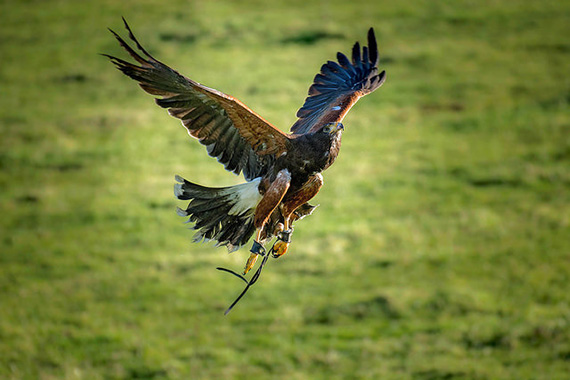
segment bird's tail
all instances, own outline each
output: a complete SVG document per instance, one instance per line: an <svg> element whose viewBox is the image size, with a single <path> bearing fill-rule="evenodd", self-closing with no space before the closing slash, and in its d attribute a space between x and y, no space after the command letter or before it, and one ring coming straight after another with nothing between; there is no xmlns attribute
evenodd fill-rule
<svg viewBox="0 0 570 380"><path fill-rule="evenodd" d="M248 241L255 231L254 220L255 209L262 197L258 190L260 178L241 184L229 187L213 188L201 186L190 182L177 175L175 178L177 182L174 187L175 196L179 199L191 201L185 210L178 208L177 213L182 216L189 216L188 222L195 223L193 229L197 231L194 236L194 242L216 240L218 246L226 246L230 252L237 249Z"/></svg>

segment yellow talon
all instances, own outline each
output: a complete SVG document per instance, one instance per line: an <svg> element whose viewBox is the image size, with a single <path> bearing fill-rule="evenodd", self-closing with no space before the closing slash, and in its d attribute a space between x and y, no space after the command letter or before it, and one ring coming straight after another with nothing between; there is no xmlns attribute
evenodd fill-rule
<svg viewBox="0 0 570 380"><path fill-rule="evenodd" d="M273 249L273 254L275 258L277 258L285 254L287 251L290 243L282 241L283 240L279 240L274 244Z"/></svg>
<svg viewBox="0 0 570 380"><path fill-rule="evenodd" d="M250 256L247 261L244 270L243 275L246 275L253 267L254 266L259 255L256 253L251 253Z"/></svg>

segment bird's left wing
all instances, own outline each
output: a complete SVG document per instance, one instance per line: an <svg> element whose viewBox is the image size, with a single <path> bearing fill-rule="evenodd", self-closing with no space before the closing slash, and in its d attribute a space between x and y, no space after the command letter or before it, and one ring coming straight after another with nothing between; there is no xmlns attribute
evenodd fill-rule
<svg viewBox="0 0 570 380"><path fill-rule="evenodd" d="M352 60L350 60L342 53L337 53L337 62L329 61L322 66L320 73L315 76L314 81L309 90L304 104L297 112L298 121L291 127L291 133L300 134L315 132L322 125L333 122L341 122L346 114L359 98L372 92L382 85L385 79L385 71L378 72L379 57L376 40L373 29L368 30L368 47L364 46L361 53L360 44L356 42L352 50Z"/></svg>
<svg viewBox="0 0 570 380"><path fill-rule="evenodd" d="M144 57L131 48L118 34L111 30L121 45L139 65L105 54L124 74L139 82L140 87L150 94L157 96L156 103L160 106L168 109L169 114L181 120L190 135L206 146L209 155L218 159L228 171L239 174L242 170L247 181L263 175L274 160L289 149L290 137L273 126L236 99L219 91L205 86L185 77L153 57L140 45L125 20L123 20L131 38Z"/></svg>

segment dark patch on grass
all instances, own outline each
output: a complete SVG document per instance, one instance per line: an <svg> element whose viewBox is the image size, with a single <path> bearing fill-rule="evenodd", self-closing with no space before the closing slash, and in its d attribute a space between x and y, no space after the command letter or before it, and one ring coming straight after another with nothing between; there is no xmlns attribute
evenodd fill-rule
<svg viewBox="0 0 570 380"><path fill-rule="evenodd" d="M15 199L19 202L22 203L38 203L39 201L39 197L30 194L26 194Z"/></svg>
<svg viewBox="0 0 570 380"><path fill-rule="evenodd" d="M2 241L5 247L12 247L14 245L14 241L12 236L5 236Z"/></svg>
<svg viewBox="0 0 570 380"><path fill-rule="evenodd" d="M446 265L447 264L446 260L445 260L441 258L427 258L426 260L426 264L433 268L440 268Z"/></svg>
<svg viewBox="0 0 570 380"><path fill-rule="evenodd" d="M535 51L541 51L561 53L570 53L570 46L569 44L557 43L543 43L539 44L535 44L529 45L526 47L528 50Z"/></svg>
<svg viewBox="0 0 570 380"><path fill-rule="evenodd" d="M51 343L57 346L68 348L75 347L83 354L90 358L90 362L96 365L101 365L108 362L109 359L108 352L114 352L121 347L121 342L119 338L111 336L101 333L93 332L90 334L84 335L79 332L82 328L82 322L80 319L74 322L80 326L79 330L72 328L69 324L69 317L65 316L66 327L69 329L70 333L64 336L60 336L54 335Z"/></svg>
<svg viewBox="0 0 570 380"><path fill-rule="evenodd" d="M373 318L383 317L389 319L396 319L400 318L400 314L391 303L387 297L381 296L377 296L367 300L355 303L350 303L328 307L324 307L317 310L309 310L305 319L307 322L321 324L332 324L336 321L348 318L354 320L360 321L369 318Z"/></svg>
<svg viewBox="0 0 570 380"><path fill-rule="evenodd" d="M6 153L0 152L0 169L2 169L7 168L11 166L12 158Z"/></svg>
<svg viewBox="0 0 570 380"><path fill-rule="evenodd" d="M96 116L79 120L80 124L86 126L90 126L104 130L110 130L122 127L128 122L124 119L120 118L108 117L104 115ZM79 155L91 156L105 154L102 152L89 152L80 152ZM67 130L71 133L76 133L77 129L75 124L62 128Z"/></svg>
<svg viewBox="0 0 570 380"><path fill-rule="evenodd" d="M493 187L512 187L512 188L525 186L526 183L520 178L509 178L498 176L481 177L477 174L472 173L464 168L453 168L448 171L450 176L458 178L460 180L464 181L474 187L482 188Z"/></svg>
<svg viewBox="0 0 570 380"><path fill-rule="evenodd" d="M552 157L554 161L563 161L570 160L570 146L567 146L553 153Z"/></svg>
<svg viewBox="0 0 570 380"><path fill-rule="evenodd" d="M419 53L414 55L408 56L402 59L402 63L416 67L416 69L420 69L428 67L431 63L431 58L428 54L424 53ZM418 85L418 92L425 93L429 94L433 93L433 87L430 85Z"/></svg>
<svg viewBox="0 0 570 380"><path fill-rule="evenodd" d="M539 102L540 107L545 110L549 110L556 109L560 107L567 107L570 103L570 91L566 90L554 96L553 96Z"/></svg>
<svg viewBox="0 0 570 380"><path fill-rule="evenodd" d="M412 376L413 379L424 380L440 380L463 379L479 379L479 378L464 372L443 371L435 369L419 371L413 373Z"/></svg>
<svg viewBox="0 0 570 380"><path fill-rule="evenodd" d="M355 319L361 319L365 318L369 316L381 314L391 319L396 319L400 317L400 314L394 307L387 297L381 296L377 296L369 300L360 302L352 305L348 314L354 316Z"/></svg>
<svg viewBox="0 0 570 380"><path fill-rule="evenodd" d="M515 96L524 95L528 95L532 93L533 89L526 84L516 84L511 87L510 90L511 95L517 97Z"/></svg>
<svg viewBox="0 0 570 380"><path fill-rule="evenodd" d="M457 132L471 132L479 129L481 125L479 121L473 118L462 118L459 120L451 120L443 122L443 126L449 130ZM456 111L459 112L461 111Z"/></svg>
<svg viewBox="0 0 570 380"><path fill-rule="evenodd" d="M153 379L162 377L166 377L168 373L165 369L157 369L151 368L144 366L136 368L131 368L129 371L129 378L136 379Z"/></svg>
<svg viewBox="0 0 570 380"><path fill-rule="evenodd" d="M203 270L214 269L211 263L204 261L199 261L191 264L186 263L182 264L177 264L175 268L176 273L180 275L195 272L201 270ZM158 268L161 269L163 268Z"/></svg>
<svg viewBox="0 0 570 380"><path fill-rule="evenodd" d="M473 179L468 181L472 186L477 187L520 187L524 185L523 181L519 179L515 178L511 179L509 178L493 177L489 177L491 178Z"/></svg>
<svg viewBox="0 0 570 380"><path fill-rule="evenodd" d="M277 369L277 363L273 361L269 361L261 359L254 359L253 362L254 366L264 370L265 372L270 373L275 373Z"/></svg>
<svg viewBox="0 0 570 380"><path fill-rule="evenodd" d="M156 201L152 201L148 202L148 207L151 209L165 209L173 207L171 203L167 201L158 202Z"/></svg>
<svg viewBox="0 0 570 380"><path fill-rule="evenodd" d="M483 20L470 17L460 16L450 16L445 19L446 22L454 26L473 25L481 25L483 24Z"/></svg>
<svg viewBox="0 0 570 380"><path fill-rule="evenodd" d="M460 316L468 314L473 309L462 300L456 298L458 296L453 296L446 292L438 290L427 300L419 305L418 309L428 313L431 315L435 315L448 314Z"/></svg>
<svg viewBox="0 0 570 380"><path fill-rule="evenodd" d="M247 88L246 92L249 94L254 95L260 92L258 87L254 85Z"/></svg>
<svg viewBox="0 0 570 380"><path fill-rule="evenodd" d="M60 368L60 364L50 358L49 358L41 356L34 359L35 363L37 363L38 367L43 368L55 369Z"/></svg>
<svg viewBox="0 0 570 380"><path fill-rule="evenodd" d="M570 350L564 350L559 352L558 352L556 356L561 359L566 361L570 361Z"/></svg>
<svg viewBox="0 0 570 380"><path fill-rule="evenodd" d="M393 266L395 263L393 261L387 260L378 260L372 264L373 266L381 268L387 268Z"/></svg>
<svg viewBox="0 0 570 380"><path fill-rule="evenodd" d="M67 172L80 170L84 168L84 165L80 163L76 162L64 162L66 163L42 165L43 170L44 169L55 170L61 172Z"/></svg>
<svg viewBox="0 0 570 380"><path fill-rule="evenodd" d="M453 177L458 177L459 179L463 179L469 176L469 172L463 167L453 167L448 170L449 175Z"/></svg>
<svg viewBox="0 0 570 380"><path fill-rule="evenodd" d="M332 33L320 30L314 30L312 31L302 31L297 34L293 35L283 38L280 42L284 44L291 44L312 45L322 40L329 39L343 39L346 37L342 34L338 33Z"/></svg>
<svg viewBox="0 0 570 380"><path fill-rule="evenodd" d="M564 328L557 326L536 326L521 337L521 341L533 346L543 346L541 345L549 346L555 343L567 340L568 334L568 328Z"/></svg>
<svg viewBox="0 0 570 380"><path fill-rule="evenodd" d="M421 104L420 107L421 110L427 113L434 112L459 112L464 111L465 107L462 103L453 102L448 104L439 104L435 103Z"/></svg>
<svg viewBox="0 0 570 380"><path fill-rule="evenodd" d="M172 32L170 33L160 33L159 37L161 41L169 42L173 42L185 44L191 44L195 42L198 38L198 36L194 34L186 33L187 34L179 33Z"/></svg>
<svg viewBox="0 0 570 380"><path fill-rule="evenodd" d="M27 120L23 117L19 115L7 115L9 116L4 116L0 118L1 123L6 126L10 125L14 125L18 126L24 124Z"/></svg>
<svg viewBox="0 0 570 380"><path fill-rule="evenodd" d="M330 274L330 272L328 272L323 269L307 268L303 267L295 270L295 274L301 276L306 276L315 277L322 276L326 274Z"/></svg>
<svg viewBox="0 0 570 380"><path fill-rule="evenodd" d="M545 152L543 151L536 151L528 153L522 156L522 160L525 164L530 163L542 166L545 170L536 176L547 182L558 182L558 180L553 181L553 177L560 179L560 177L566 178L570 172L564 171L561 173L557 173L549 167L562 161L566 161L570 160L570 145L567 147L562 147L558 150L556 146L550 151Z"/></svg>
<svg viewBox="0 0 570 380"><path fill-rule="evenodd" d="M59 77L55 79L55 81L63 83L83 83L87 81L88 77L84 74L78 73L74 73L76 74L70 74Z"/></svg>
<svg viewBox="0 0 570 380"><path fill-rule="evenodd" d="M483 332L474 331L469 333L465 333L462 338L463 343L467 348L472 349L483 349L487 348L504 349L511 349L514 345L513 338L505 331L497 330L499 331L493 331L489 333Z"/></svg>

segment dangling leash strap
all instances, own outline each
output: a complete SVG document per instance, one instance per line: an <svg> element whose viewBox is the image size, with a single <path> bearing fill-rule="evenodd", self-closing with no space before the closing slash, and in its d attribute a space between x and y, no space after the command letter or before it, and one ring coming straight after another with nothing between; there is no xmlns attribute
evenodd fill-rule
<svg viewBox="0 0 570 380"><path fill-rule="evenodd" d="M251 286L255 284L259 278L262 270L270 256L269 254L265 256L265 252L264 252L262 261L259 267L252 277L249 281L243 276L239 274L232 270L224 268L218 267L216 269L230 273L243 280L247 284L245 288L232 304L228 308L223 315L227 315L232 309L240 300L244 296ZM269 252L272 253L273 249Z"/></svg>
<svg viewBox="0 0 570 380"><path fill-rule="evenodd" d="M252 285L256 283L260 276L261 272L270 256L273 257L279 257L274 254L275 242L269 252L266 252L265 248L258 242L254 240L253 246L250 251L255 254L261 255L263 259L259 267L250 280L248 281L243 275L239 274L232 270L220 267L215 268L218 270L227 272L239 278L246 283L246 287L236 299L228 308L223 315L227 315L246 293ZM279 240L290 244L293 230L292 228L281 232L277 236L276 242Z"/></svg>

